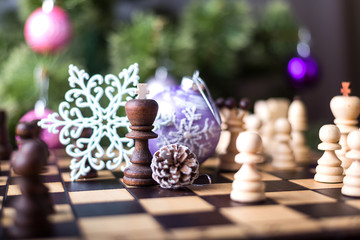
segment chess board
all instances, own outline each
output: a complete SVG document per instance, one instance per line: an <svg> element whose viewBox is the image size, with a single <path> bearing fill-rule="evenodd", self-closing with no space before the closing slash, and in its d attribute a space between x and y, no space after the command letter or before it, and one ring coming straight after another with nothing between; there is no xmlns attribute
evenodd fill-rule
<svg viewBox="0 0 360 240"><path fill-rule="evenodd" d="M99 171L99 178L71 182L68 168L70 159L59 152L52 154L51 163L43 174L44 183L49 187L57 212L50 217L53 227L53 235L49 238L66 239L229 239L342 239L360 236L360 199L346 197L341 195L341 184L326 184L318 183L313 180L314 168L305 169L299 168L293 172L274 171L266 164L261 166L263 178L266 184L266 201L258 204L243 204L231 201L230 195L234 173L223 173L217 172L218 159L214 158L205 162L201 168L201 175L195 185L180 190L163 190L159 186L145 187L127 187L122 181L123 174L119 171L112 172L107 170ZM20 192L16 182L17 176L11 171L8 161L2 161L1 166L0 186L1 214L1 239L6 239L13 224L14 209L12 204ZM212 183L207 185L209 175Z"/></svg>

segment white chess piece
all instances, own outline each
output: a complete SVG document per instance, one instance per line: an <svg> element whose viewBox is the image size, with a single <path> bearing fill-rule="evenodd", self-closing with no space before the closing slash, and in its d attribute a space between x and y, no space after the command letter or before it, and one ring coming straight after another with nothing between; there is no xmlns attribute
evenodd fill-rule
<svg viewBox="0 0 360 240"><path fill-rule="evenodd" d="M296 164L294 154L292 150L290 145L291 137L291 126L287 118L278 118L280 119L276 120L274 128L275 128L275 148L273 154L272 166L275 168L285 170L292 170L296 168Z"/></svg>
<svg viewBox="0 0 360 240"><path fill-rule="evenodd" d="M230 196L232 200L247 203L257 202L261 201L265 199L265 185L262 179L261 175L258 171L255 164L263 161L263 156L259 152L262 148L262 141L260 136L254 132L250 132L246 131L241 133L237 139L236 144L237 148L240 153L236 155L235 160L237 163L241 163L243 164L239 171L234 175L234 181L232 185L233 189Z"/></svg>
<svg viewBox="0 0 360 240"><path fill-rule="evenodd" d="M292 139L291 144L292 149L294 153L296 163L299 165L304 166L310 165L312 162L310 156L310 150L306 143L305 134L304 134L307 129L307 117L306 108L303 102L299 99L295 99L290 105L288 115L289 123L290 121L292 131L291 134Z"/></svg>
<svg viewBox="0 0 360 240"><path fill-rule="evenodd" d="M249 131L254 132L258 134L260 134L260 130L262 126L262 120L261 122L260 118L253 114L246 116L245 120L244 118L245 126L246 130Z"/></svg>
<svg viewBox="0 0 360 240"><path fill-rule="evenodd" d="M339 144L341 145L341 149L337 150L336 153L339 158L342 162L342 165L345 170L350 166L352 161L346 157L346 153L350 150L347 144L347 135L352 131L357 129L358 119L360 112L360 101L359 97L355 96L347 96L351 92L348 85L345 88L344 82L342 83L343 87L342 92L347 93L343 96L336 96L331 99L330 103L330 107L333 114L335 118L334 122L339 129L341 134Z"/></svg>
<svg viewBox="0 0 360 240"><path fill-rule="evenodd" d="M319 182L330 183L338 183L343 181L343 169L341 166L341 160L336 156L335 150L341 149L341 145L338 142L340 138L340 133L339 128L332 124L328 124L321 127L319 131L319 137L322 142L318 145L318 149L326 151L318 161L318 165L316 168L316 173L314 179Z"/></svg>
<svg viewBox="0 0 360 240"><path fill-rule="evenodd" d="M358 129L349 133L348 137L347 138L347 143L350 148L350 151L346 153L346 157L354 161L348 169L347 168L346 175L344 178L344 184L341 190L342 194L349 196L356 197L360 197L360 130Z"/></svg>

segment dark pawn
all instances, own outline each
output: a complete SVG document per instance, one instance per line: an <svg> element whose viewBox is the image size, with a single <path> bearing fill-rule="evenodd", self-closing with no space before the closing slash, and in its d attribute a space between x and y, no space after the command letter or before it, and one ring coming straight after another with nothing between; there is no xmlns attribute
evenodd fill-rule
<svg viewBox="0 0 360 240"><path fill-rule="evenodd" d="M44 151L47 155L43 164L45 166L47 165L47 161L48 159L50 154L47 145L44 141L40 139L41 128L37 125L38 121L39 120L34 120L30 122L19 122L15 130L16 134L19 138L17 141L17 144L19 148L27 141L35 139L39 141L43 147Z"/></svg>
<svg viewBox="0 0 360 240"><path fill-rule="evenodd" d="M150 167L152 158L148 145L148 139L157 137L156 133L152 132L153 127L152 125L158 112L158 105L156 101L151 99L134 99L126 102L125 109L126 113L131 124L130 128L132 131L125 136L135 140L135 148L130 160L132 164L124 170L124 176L123 180L125 184L130 185L138 186L155 185L156 183L152 178L152 171Z"/></svg>
<svg viewBox="0 0 360 240"><path fill-rule="evenodd" d="M5 111L0 111L0 160L9 160L11 155L12 149L9 139L9 137L6 125L6 115Z"/></svg>
<svg viewBox="0 0 360 240"><path fill-rule="evenodd" d="M236 100L233 98L227 98L224 103L224 106L229 109L232 109L236 107Z"/></svg>
<svg viewBox="0 0 360 240"><path fill-rule="evenodd" d="M42 182L39 174L40 174L44 166L43 164L48 153L44 148L43 144L37 139L30 139L24 143L13 159L13 166L14 172L20 176L18 185L19 184L22 195L17 200L15 204L16 213L14 221L14 227L11 231L11 236L18 238L41 237L50 235L52 231L51 225L48 219L48 215L54 212L53 205L48 189Z"/></svg>
<svg viewBox="0 0 360 240"><path fill-rule="evenodd" d="M247 110L249 110L251 107L251 101L247 98L242 98L239 103L239 105L240 109Z"/></svg>

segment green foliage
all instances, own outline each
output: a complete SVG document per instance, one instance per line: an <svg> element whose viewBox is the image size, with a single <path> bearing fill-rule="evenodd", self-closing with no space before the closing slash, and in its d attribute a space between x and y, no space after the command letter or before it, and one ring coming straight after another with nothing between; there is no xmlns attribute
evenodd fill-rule
<svg viewBox="0 0 360 240"><path fill-rule="evenodd" d="M243 1L232 1L210 0L208 1L191 1L185 10L180 22L180 24L175 41L174 52L172 56L176 64L175 69L177 75L191 74L197 68L212 78L231 79L237 67L237 52L247 47L250 43L254 25L247 2Z"/></svg>
<svg viewBox="0 0 360 240"><path fill-rule="evenodd" d="M152 14L138 13L133 15L132 24L124 24L109 36L109 56L111 64L111 72L118 73L124 68L135 62L139 63L140 73L139 71L140 79L143 81L152 75L157 67L159 66L159 55L162 50L168 48L167 44L171 43L171 35L166 29L165 25L166 23L164 19L159 16L156 16Z"/></svg>

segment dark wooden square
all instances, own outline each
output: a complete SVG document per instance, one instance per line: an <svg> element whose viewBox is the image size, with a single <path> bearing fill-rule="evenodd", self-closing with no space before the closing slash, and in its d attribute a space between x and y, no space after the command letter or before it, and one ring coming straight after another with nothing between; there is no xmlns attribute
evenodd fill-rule
<svg viewBox="0 0 360 240"><path fill-rule="evenodd" d="M77 204L73 205L74 209L75 212L78 217L94 217L101 216L118 215L125 214L144 213L145 211L141 205L136 201L124 201L122 202L115 202L101 203L81 204Z"/></svg>
<svg viewBox="0 0 360 240"><path fill-rule="evenodd" d="M79 180L81 181L70 182L66 182L64 183L66 190L70 192L73 191L87 191L94 190L115 189L120 189L124 188L123 184L117 179L112 179L98 180L94 179L94 180L85 181Z"/></svg>
<svg viewBox="0 0 360 240"><path fill-rule="evenodd" d="M282 180L278 181L265 181L266 188L265 191L267 192L271 192L288 191L293 191L304 190L308 190L308 189L300 185L290 182L286 180Z"/></svg>
<svg viewBox="0 0 360 240"><path fill-rule="evenodd" d="M333 203L327 203L313 204L295 205L287 206L295 210L310 216L310 217L315 218L335 217L359 215L360 214L360 210L359 210L344 203L340 202L337 202Z"/></svg>
<svg viewBox="0 0 360 240"><path fill-rule="evenodd" d="M133 196L139 199L144 198L156 198L169 197L188 196L197 195L190 190L186 188L172 189L163 189L159 186L151 186L153 187L149 187L129 188L127 189Z"/></svg>

